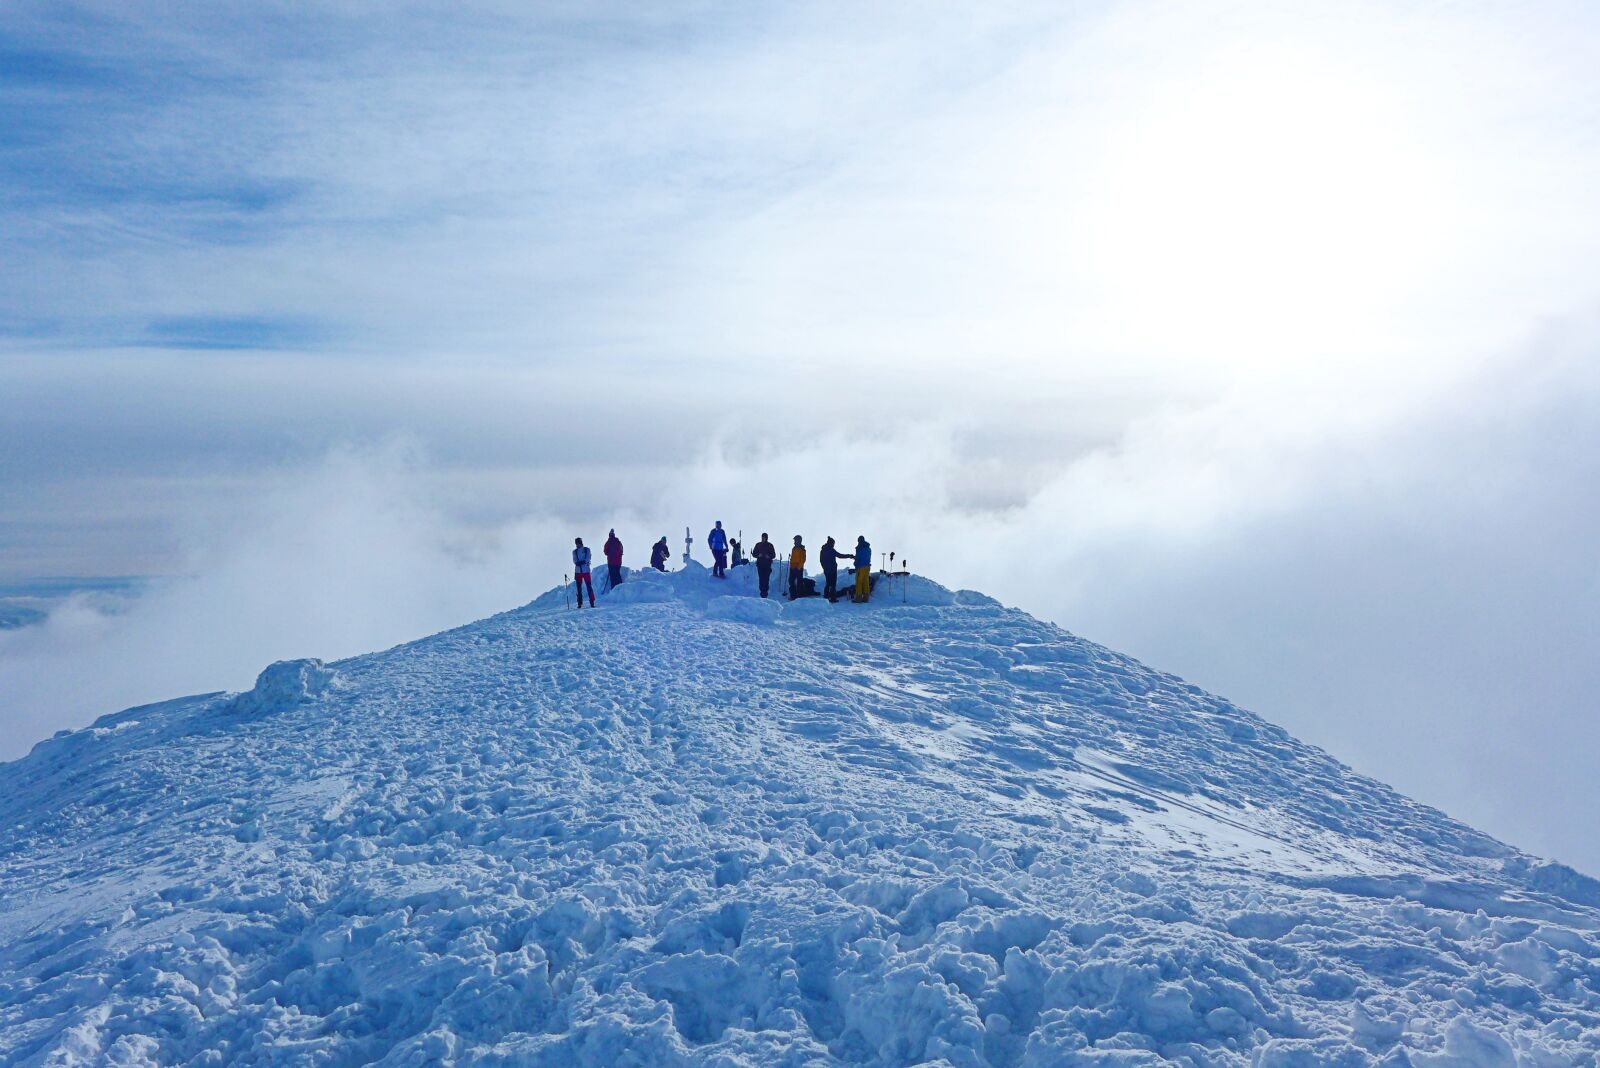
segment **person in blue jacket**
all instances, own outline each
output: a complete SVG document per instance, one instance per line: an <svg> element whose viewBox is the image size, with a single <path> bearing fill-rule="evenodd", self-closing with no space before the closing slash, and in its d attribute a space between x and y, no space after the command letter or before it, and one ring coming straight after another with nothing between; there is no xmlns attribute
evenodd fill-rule
<svg viewBox="0 0 1600 1068"><path fill-rule="evenodd" d="M716 521L714 527L707 536L707 544L714 556L713 577L726 578L728 539L720 521Z"/></svg>
<svg viewBox="0 0 1600 1068"><path fill-rule="evenodd" d="M854 599L858 604L869 601L871 589L870 575L871 567L871 547L864 536L858 536L854 557L855 579Z"/></svg>
<svg viewBox="0 0 1600 1068"><path fill-rule="evenodd" d="M651 566L658 571L667 571L666 563L670 553L666 537L662 536L652 549L651 558Z"/></svg>

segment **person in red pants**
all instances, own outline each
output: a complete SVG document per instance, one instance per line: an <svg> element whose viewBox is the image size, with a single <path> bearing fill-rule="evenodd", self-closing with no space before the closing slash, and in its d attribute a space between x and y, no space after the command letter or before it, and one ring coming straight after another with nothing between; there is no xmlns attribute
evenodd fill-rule
<svg viewBox="0 0 1600 1068"><path fill-rule="evenodd" d="M572 554L577 595L578 607L582 608L584 589L587 587L590 608L595 607L595 595L590 570L591 550L584 545L581 538L575 538L575 548Z"/></svg>

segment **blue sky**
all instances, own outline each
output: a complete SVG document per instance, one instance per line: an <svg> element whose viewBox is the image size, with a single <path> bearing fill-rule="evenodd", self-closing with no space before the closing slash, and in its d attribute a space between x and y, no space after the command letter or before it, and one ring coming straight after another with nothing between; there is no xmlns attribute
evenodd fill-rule
<svg viewBox="0 0 1600 1068"><path fill-rule="evenodd" d="M1586 755L1596 747L1597 366L1600 262L1600 16L1583 3L1429 5L1110 2L1090 5L501 6L229 4L174 14L130 4L12 4L0 34L0 583L62 575L167 577L118 615L95 603L0 640L0 691L12 694L13 747L114 705L245 683L273 656L350 654L513 604L554 581L570 531L620 526L639 545L686 524L876 532L937 577L986 591L1240 700L1369 772L1521 844L1600 870L1600 844L1569 807L1600 802Z"/></svg>

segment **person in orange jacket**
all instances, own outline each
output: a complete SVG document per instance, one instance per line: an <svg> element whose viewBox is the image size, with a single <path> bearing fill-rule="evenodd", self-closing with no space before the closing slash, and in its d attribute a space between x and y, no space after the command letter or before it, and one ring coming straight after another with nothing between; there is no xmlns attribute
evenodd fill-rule
<svg viewBox="0 0 1600 1068"><path fill-rule="evenodd" d="M806 559L806 549L803 543L801 535L796 534L794 538L794 547L791 551L789 562L790 566L788 588L789 600L792 601L798 598Z"/></svg>

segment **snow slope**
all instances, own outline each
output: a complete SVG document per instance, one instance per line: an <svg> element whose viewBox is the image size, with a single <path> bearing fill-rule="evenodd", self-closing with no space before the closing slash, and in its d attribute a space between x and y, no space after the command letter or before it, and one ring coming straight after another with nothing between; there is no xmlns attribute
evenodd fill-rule
<svg viewBox="0 0 1600 1068"><path fill-rule="evenodd" d="M719 583L695 565L674 575L636 574L592 611L567 611L559 589L518 610L385 652L328 665L309 660L271 666L249 694L197 696L117 713L0 768L0 1064L118 1064L655 1065L1596 1065L1600 1039L1600 882L1539 862L1361 776L1228 702L980 596L892 579L870 606L755 601L750 567Z"/></svg>

